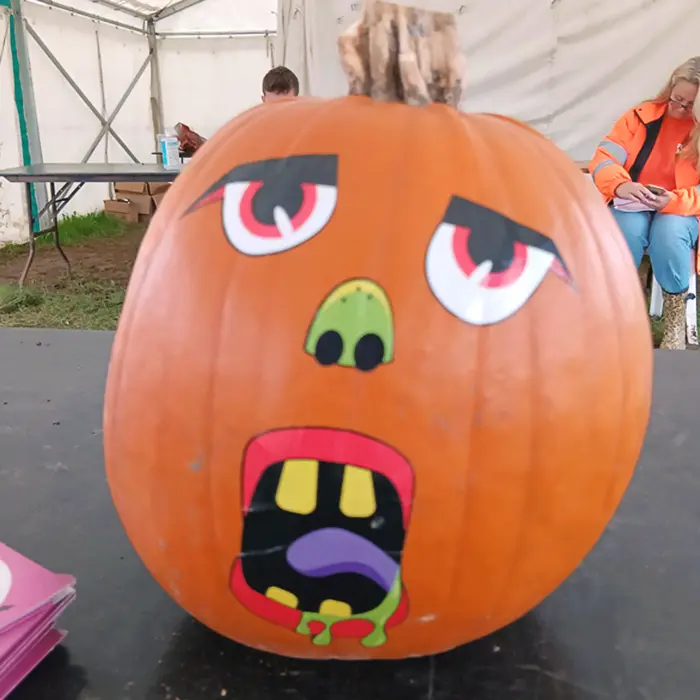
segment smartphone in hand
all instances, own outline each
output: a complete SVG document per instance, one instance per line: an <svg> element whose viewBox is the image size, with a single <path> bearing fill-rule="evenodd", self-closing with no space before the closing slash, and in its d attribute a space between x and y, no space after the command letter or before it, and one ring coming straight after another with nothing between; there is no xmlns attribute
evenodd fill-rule
<svg viewBox="0 0 700 700"><path fill-rule="evenodd" d="M647 189L657 196L666 194L667 192L668 191L664 188L656 185L646 185Z"/></svg>

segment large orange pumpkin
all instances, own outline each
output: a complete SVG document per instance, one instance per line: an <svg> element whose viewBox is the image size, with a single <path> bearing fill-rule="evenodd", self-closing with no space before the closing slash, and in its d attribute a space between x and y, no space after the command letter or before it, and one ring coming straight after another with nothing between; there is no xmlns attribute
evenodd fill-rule
<svg viewBox="0 0 700 700"><path fill-rule="evenodd" d="M212 629L247 645L294 657L393 658L439 652L490 633L529 611L567 577L596 542L620 502L641 449L649 412L652 352L645 310L633 262L609 213L571 161L546 139L519 123L499 116L463 114L444 104L417 107L350 96L335 100L294 100L258 107L235 119L207 143L174 184L148 231L134 270L111 361L105 412L106 469L117 508L133 545L156 579L180 605Z"/></svg>

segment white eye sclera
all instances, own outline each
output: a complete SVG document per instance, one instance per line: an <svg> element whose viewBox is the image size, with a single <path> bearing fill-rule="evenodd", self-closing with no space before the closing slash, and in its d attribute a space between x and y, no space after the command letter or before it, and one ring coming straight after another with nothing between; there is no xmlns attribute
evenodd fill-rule
<svg viewBox="0 0 700 700"><path fill-rule="evenodd" d="M463 199L455 197L435 232L427 250L425 268L428 283L436 298L447 311L466 323L478 326L495 324L505 320L521 309L541 284L549 272L569 281L569 276L554 244L550 239L495 212Z"/></svg>

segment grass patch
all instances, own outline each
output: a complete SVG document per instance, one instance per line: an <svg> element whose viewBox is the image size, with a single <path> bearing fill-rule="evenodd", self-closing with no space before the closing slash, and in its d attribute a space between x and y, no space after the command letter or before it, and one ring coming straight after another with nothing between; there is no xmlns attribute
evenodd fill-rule
<svg viewBox="0 0 700 700"><path fill-rule="evenodd" d="M124 234L133 229L135 225L109 216L102 211L83 215L73 215L62 218L59 222L59 239L62 245L67 247L78 244L88 240L117 237ZM10 258L20 255L26 255L27 247L26 243L20 244L8 244L0 249L0 258ZM53 237L49 233L36 238L36 247L53 246Z"/></svg>
<svg viewBox="0 0 700 700"><path fill-rule="evenodd" d="M101 211L85 215L76 215L63 218L59 223L60 231L60 240L67 245L75 245L87 239L104 238L119 236L130 230L134 225L112 217ZM50 236L46 240L50 243Z"/></svg>
<svg viewBox="0 0 700 700"><path fill-rule="evenodd" d="M21 289L14 285L0 285L0 326L12 327L61 328L99 330L112 330L116 328L123 304L125 293L124 287L111 281L81 280L68 282L51 287L26 287Z"/></svg>
<svg viewBox="0 0 700 700"><path fill-rule="evenodd" d="M37 238L38 252L26 287L20 288L14 282L19 276L28 248L26 244L8 245L0 250L0 326L103 330L115 330L123 305L127 278L143 234L144 227L107 216L103 211L89 214L64 217L59 223L61 241L72 264L75 276L72 280L65 277L65 267L56 252L51 250L53 243L50 234Z"/></svg>

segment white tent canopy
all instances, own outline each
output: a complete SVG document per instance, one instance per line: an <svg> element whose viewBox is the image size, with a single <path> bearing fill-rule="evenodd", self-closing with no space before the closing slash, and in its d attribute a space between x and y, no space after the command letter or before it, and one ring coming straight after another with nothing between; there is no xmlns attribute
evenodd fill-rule
<svg viewBox="0 0 700 700"><path fill-rule="evenodd" d="M459 0L396 0L404 4L455 13L468 65L464 110L498 112L524 120L553 139L575 159L587 159L615 119L636 102L656 95L674 68L692 55L700 55L700 3L696 0ZM307 91L320 96L335 96L343 93L347 84L337 59L336 36L359 16L361 0L280 0L279 16L278 59L299 74Z"/></svg>
<svg viewBox="0 0 700 700"><path fill-rule="evenodd" d="M362 0L50 0L0 0L0 169L26 162L80 162L94 145L89 161L152 161L157 131L180 120L207 137L232 117L259 101L261 76L274 64L285 64L299 75L303 92L320 96L344 95L346 84L337 58L336 37L358 16ZM656 93L674 67L700 50L700 4L695 0L446 0L401 0L413 5L455 12L469 67L464 109L505 113L523 120L545 133L576 159L586 159L617 116L634 103ZM0 242L26 239L27 220L21 187L0 182ZM66 210L84 212L100 208L109 191L104 185L87 185ZM19 73L23 99L22 110L16 108ZM105 120L113 131L98 140Z"/></svg>

